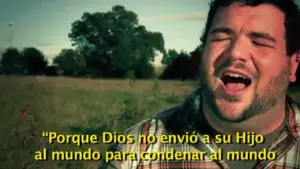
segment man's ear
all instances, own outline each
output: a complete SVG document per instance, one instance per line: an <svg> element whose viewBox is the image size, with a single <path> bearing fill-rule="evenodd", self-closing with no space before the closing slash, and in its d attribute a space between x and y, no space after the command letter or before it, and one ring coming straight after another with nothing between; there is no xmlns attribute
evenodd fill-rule
<svg viewBox="0 0 300 169"><path fill-rule="evenodd" d="M290 59L290 74L289 78L290 82L295 82L296 80L296 75L297 69L299 65L300 59L300 52L297 52L293 54Z"/></svg>

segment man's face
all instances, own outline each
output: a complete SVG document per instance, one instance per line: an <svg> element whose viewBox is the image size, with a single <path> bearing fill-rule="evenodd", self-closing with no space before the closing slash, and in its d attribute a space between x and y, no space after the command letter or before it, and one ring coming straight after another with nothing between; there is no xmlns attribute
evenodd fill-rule
<svg viewBox="0 0 300 169"><path fill-rule="evenodd" d="M278 102L284 95L289 83L289 58L286 54L286 45L284 21L285 23L284 13L274 6L266 4L263 4L256 7L244 6L240 6L236 4L232 4L231 6L219 9L210 28L202 59L200 78L204 92L204 96L213 112L220 118L227 121L236 122L240 122L268 110Z"/></svg>

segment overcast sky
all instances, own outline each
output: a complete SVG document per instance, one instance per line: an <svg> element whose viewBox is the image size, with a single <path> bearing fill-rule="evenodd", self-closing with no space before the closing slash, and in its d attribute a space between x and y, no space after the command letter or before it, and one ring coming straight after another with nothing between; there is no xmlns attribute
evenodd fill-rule
<svg viewBox="0 0 300 169"><path fill-rule="evenodd" d="M192 51L200 42L199 38L203 29L208 8L208 0L182 0L178 1L172 0L0 0L0 48L6 48L9 44L9 29L8 24L13 22L13 45L19 47L25 47L32 46L37 47L50 57L55 56L63 48L69 48L71 45L68 35L71 29L71 23L80 18L84 12L94 12L99 11L104 12L110 10L115 5L123 5L126 9L131 10L138 14L140 20L140 24L145 25L148 30L162 32L165 40L165 47L168 49L172 48L180 50Z"/></svg>

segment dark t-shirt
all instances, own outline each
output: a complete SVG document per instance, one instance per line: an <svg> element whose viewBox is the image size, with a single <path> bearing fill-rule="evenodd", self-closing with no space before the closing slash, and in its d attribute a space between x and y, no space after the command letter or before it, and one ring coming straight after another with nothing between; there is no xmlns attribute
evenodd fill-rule
<svg viewBox="0 0 300 169"><path fill-rule="evenodd" d="M259 152L261 151L265 148L268 148L271 143L277 138L284 127L284 124L286 123L283 122L280 127L279 127L273 132L269 134L264 136L264 143L260 144L256 144L256 145L252 147L247 144L240 144L236 143L228 144L218 144L218 145L223 151L223 158L226 158L226 153L229 151L237 151L239 152L244 151L242 152L251 151ZM226 160L226 164L228 165L230 169L253 169L257 161L256 160L248 161L235 161L231 160L231 161ZM231 137L234 138L231 140L235 141L236 139L235 137Z"/></svg>

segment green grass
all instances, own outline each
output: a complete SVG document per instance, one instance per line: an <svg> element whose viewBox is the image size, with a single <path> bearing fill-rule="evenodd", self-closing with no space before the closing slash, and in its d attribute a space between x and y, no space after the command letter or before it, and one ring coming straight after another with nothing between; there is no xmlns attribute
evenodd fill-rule
<svg viewBox="0 0 300 169"><path fill-rule="evenodd" d="M101 80L81 79L57 77L56 78L44 77L0 77L0 103L1 121L0 125L1 143L0 150L1 154L0 161L0 168L19 169L71 169L80 168L95 169L99 163L98 161L75 162L59 161L54 161L36 162L34 159L34 152L45 147L50 151L59 150L85 150L90 147L94 150L102 152L106 149L107 145L102 144L86 145L79 147L74 145L48 144L46 138L41 136L42 131L53 131L61 133L84 134L96 134L100 135L106 131L113 131L122 132L127 128L140 121L154 116L158 112L179 104L183 101L186 95L193 91L196 87L197 83L193 82L138 80L132 83L127 80ZM295 88L291 88L290 92L294 98L300 100L300 91ZM26 112L21 113L25 105L30 106ZM24 119L20 115L24 114Z"/></svg>

